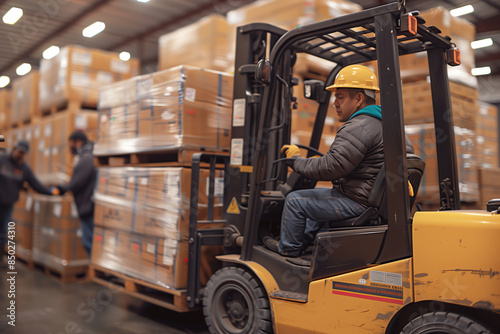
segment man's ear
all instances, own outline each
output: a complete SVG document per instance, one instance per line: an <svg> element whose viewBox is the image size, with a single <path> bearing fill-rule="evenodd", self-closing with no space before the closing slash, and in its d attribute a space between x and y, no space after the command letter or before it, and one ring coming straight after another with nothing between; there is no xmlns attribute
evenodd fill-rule
<svg viewBox="0 0 500 334"><path fill-rule="evenodd" d="M360 103L359 104L360 107L363 103L365 98L363 93L359 92L356 95L356 104Z"/></svg>

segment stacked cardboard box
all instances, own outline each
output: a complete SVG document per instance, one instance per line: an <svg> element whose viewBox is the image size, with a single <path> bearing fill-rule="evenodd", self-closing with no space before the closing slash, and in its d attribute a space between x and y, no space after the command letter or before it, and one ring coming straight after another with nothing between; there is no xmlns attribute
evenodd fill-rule
<svg viewBox="0 0 500 334"><path fill-rule="evenodd" d="M108 155L144 151L156 151L181 147L203 148L217 150L223 150L229 148L233 80L232 76L219 72L187 66L180 66L170 69L137 77L107 86L102 89L99 104L99 137L94 153L98 155Z"/></svg>
<svg viewBox="0 0 500 334"><path fill-rule="evenodd" d="M471 75L471 69L475 67L475 62L474 53L470 43L474 41L475 33L475 26L471 23L464 19L459 17L453 17L448 10L442 7L436 7L420 13L420 16L424 18L427 26L435 26L439 28L444 36L451 36L452 40L460 50L461 54L461 66L448 69L448 74L451 80L475 87L477 87L477 79ZM401 74L403 81L416 80L429 75L429 71L426 51L419 53L400 57Z"/></svg>
<svg viewBox="0 0 500 334"><path fill-rule="evenodd" d="M496 199L500 198L500 182L498 176L500 172L500 168L479 168L478 172L479 176L480 192L479 209L485 209L488 201L492 199Z"/></svg>
<svg viewBox="0 0 500 334"><path fill-rule="evenodd" d="M120 60L118 53L109 52L77 46L65 46L57 56L49 60L42 60L40 67L40 109L45 112L50 111L51 107L63 107L71 102L87 108L97 108L100 87L118 81L130 78L139 74L139 63L137 59L131 59L127 61Z"/></svg>
<svg viewBox="0 0 500 334"><path fill-rule="evenodd" d="M477 116L477 125L475 142L476 144L476 150L475 150L479 166L483 168L493 168L499 166L499 149L498 126L498 110L496 106L485 103L481 103L478 115Z"/></svg>
<svg viewBox="0 0 500 334"><path fill-rule="evenodd" d="M158 69L162 70L181 65L188 65L220 71L226 71L229 66L228 58L229 48L229 27L225 17L218 14L212 14L196 22L162 36L159 39L159 64Z"/></svg>
<svg viewBox="0 0 500 334"><path fill-rule="evenodd" d="M34 217L33 212L33 195L24 191L19 192L19 200L15 203L12 218L16 225L16 255L26 261L30 261L32 256L33 240L33 221Z"/></svg>
<svg viewBox="0 0 500 334"><path fill-rule="evenodd" d="M97 136L97 120L98 116L95 111L73 110L69 110L58 113L42 118L32 131L32 150L30 154L34 160L32 167L35 174L44 184L57 184L69 182L72 175L74 161L75 157L71 154L68 148L68 139L71 133L76 130L81 130L87 133L90 140L95 140Z"/></svg>
<svg viewBox="0 0 500 334"><path fill-rule="evenodd" d="M425 172L419 189L417 201L439 203L439 192L438 171L435 132L434 123L428 124L406 125L406 132L415 150L415 154L420 156L426 163ZM461 200L467 202L476 202L479 196L478 189L477 162L475 155L476 148L474 144L475 132L472 130L455 126L455 136L460 194Z"/></svg>
<svg viewBox="0 0 500 334"><path fill-rule="evenodd" d="M11 107L11 95L12 97L11 91L6 89L2 89L1 91L0 89L0 131L4 131L7 130L10 126L9 117L10 119ZM4 132L3 135L5 135Z"/></svg>
<svg viewBox="0 0 500 334"><path fill-rule="evenodd" d="M167 167L162 168L116 167L116 168L99 168L99 179L95 194L96 203L95 220L96 227L92 254L92 264L96 265L163 286L177 289L186 287L189 219L189 201L191 185L191 169ZM215 269L214 255L221 253L220 247L204 247L204 255L202 258L203 284ZM207 194L209 170L201 170L200 175L199 200L200 205L199 218L206 217ZM223 172L218 170L216 182L214 218L220 218L223 192ZM223 227L219 224L199 224L197 228L212 228Z"/></svg>
<svg viewBox="0 0 500 334"><path fill-rule="evenodd" d="M35 195L34 202L33 257L34 262L45 266L61 273L68 272L77 273L84 273L89 262L88 258L82 245L80 225L76 208L71 195L67 195L63 197L55 196Z"/></svg>
<svg viewBox="0 0 500 334"><path fill-rule="evenodd" d="M35 117L39 115L39 83L40 75L38 71L35 70L24 76L18 79L13 82L12 95L11 111L9 119L9 124L12 126L17 126L21 123L27 123Z"/></svg>

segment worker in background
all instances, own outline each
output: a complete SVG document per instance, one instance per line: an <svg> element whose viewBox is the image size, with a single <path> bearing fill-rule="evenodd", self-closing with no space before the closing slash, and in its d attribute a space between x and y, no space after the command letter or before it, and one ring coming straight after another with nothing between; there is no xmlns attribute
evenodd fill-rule
<svg viewBox="0 0 500 334"><path fill-rule="evenodd" d="M371 70L362 65L352 65L344 68L339 72L333 85L325 88L335 94L334 105L340 122L346 122L338 130L335 139L328 152L323 157L313 158L300 158L298 146L292 145L284 145L281 152L293 159L291 165L294 171L310 179L321 181L332 181L334 188L322 188L298 190L287 195L282 216L280 242L268 236L263 239L264 243L268 248L285 256L296 257L313 242L316 234L329 226L329 221L349 219L360 215L368 205L368 198L376 177L384 164L384 151L382 129L382 115L381 106L375 104L376 93L379 89L377 78ZM413 153L411 145L407 140L407 153Z"/></svg>
<svg viewBox="0 0 500 334"><path fill-rule="evenodd" d="M93 153L93 144L88 139L84 132L77 130L70 135L69 140L69 149L73 155L77 155L74 168L73 175L69 183L65 185L58 185L61 195L70 190L73 194L81 224L82 236L82 245L90 258L91 252L94 224L94 204L92 198L97 175L97 171L94 165L92 151Z"/></svg>
<svg viewBox="0 0 500 334"><path fill-rule="evenodd" d="M19 198L19 193L26 181L31 188L39 193L48 195L57 194L57 188L47 188L41 184L25 161L25 155L29 153L29 142L20 139L16 144L10 153L0 153L0 183L1 187L0 196L0 264L3 260L3 253L6 245L8 224L12 219L13 208L14 204Z"/></svg>

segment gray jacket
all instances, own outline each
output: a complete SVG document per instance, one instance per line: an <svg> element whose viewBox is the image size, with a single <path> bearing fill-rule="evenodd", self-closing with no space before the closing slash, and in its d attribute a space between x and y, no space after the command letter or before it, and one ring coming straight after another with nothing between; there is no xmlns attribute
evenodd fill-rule
<svg viewBox="0 0 500 334"><path fill-rule="evenodd" d="M322 158L297 158L293 165L294 171L311 179L322 181L332 181L334 187L347 197L366 207L368 203L368 199L375 179L384 163L384 153L382 129L382 120L368 115L358 115L347 121L338 131L329 151ZM407 153L415 152L408 139L406 139Z"/></svg>

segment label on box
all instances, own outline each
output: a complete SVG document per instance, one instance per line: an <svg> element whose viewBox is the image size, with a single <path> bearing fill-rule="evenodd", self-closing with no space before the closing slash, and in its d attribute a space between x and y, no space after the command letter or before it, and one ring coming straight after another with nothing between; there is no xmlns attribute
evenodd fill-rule
<svg viewBox="0 0 500 334"><path fill-rule="evenodd" d="M58 155L59 151L58 153L58 147L52 147L52 155Z"/></svg>
<svg viewBox="0 0 500 334"><path fill-rule="evenodd" d="M245 124L245 98L240 98L242 99L235 99L233 103L233 127L237 127L244 126Z"/></svg>
<svg viewBox="0 0 500 334"><path fill-rule="evenodd" d="M105 71L99 71L97 74L97 81L101 83L108 84L112 83L113 81L113 74L109 72Z"/></svg>
<svg viewBox="0 0 500 334"><path fill-rule="evenodd" d="M224 192L224 178L222 177L216 177L214 181L214 196L223 196ZM206 179L206 195L209 196L209 182L210 178L208 176Z"/></svg>
<svg viewBox="0 0 500 334"><path fill-rule="evenodd" d="M61 218L62 208L62 204L60 203L55 203L53 209L53 215L58 218Z"/></svg>
<svg viewBox="0 0 500 334"><path fill-rule="evenodd" d="M28 211L30 211L32 207L33 203L33 199L32 195L30 195L28 194L26 198L25 210Z"/></svg>
<svg viewBox="0 0 500 334"><path fill-rule="evenodd" d="M86 130L88 125L88 123L86 115L76 115L75 118L74 123L75 129Z"/></svg>
<svg viewBox="0 0 500 334"><path fill-rule="evenodd" d="M80 228L76 230L76 237L78 238L82 238L82 232L81 228Z"/></svg>
<svg viewBox="0 0 500 334"><path fill-rule="evenodd" d="M227 20L230 25L234 25L239 24L245 20L245 11L241 10L237 10L233 11L229 11L227 14Z"/></svg>
<svg viewBox="0 0 500 334"><path fill-rule="evenodd" d="M233 138L231 141L231 150L230 165L239 166L243 165L243 153L244 139L242 138Z"/></svg>
<svg viewBox="0 0 500 334"><path fill-rule="evenodd" d="M154 254L155 254L155 245L150 243L147 243L147 247L146 248L147 252Z"/></svg>
<svg viewBox="0 0 500 334"><path fill-rule="evenodd" d="M71 204L71 214L72 218L78 218L78 211L75 203L73 201Z"/></svg>
<svg viewBox="0 0 500 334"><path fill-rule="evenodd" d="M335 123L335 118L330 116L329 116L325 118L325 125L329 125L328 126L336 124Z"/></svg>
<svg viewBox="0 0 500 334"><path fill-rule="evenodd" d="M166 172L165 175L165 182L167 186L167 194L173 196L178 196L180 191L180 173L176 171L172 172Z"/></svg>
<svg viewBox="0 0 500 334"><path fill-rule="evenodd" d="M161 113L161 118L164 120L170 120L175 118L176 116L175 114L170 112L167 110Z"/></svg>
<svg viewBox="0 0 500 334"><path fill-rule="evenodd" d="M51 137L52 132L52 128L51 124L47 124L44 129L44 136L47 137Z"/></svg>
<svg viewBox="0 0 500 334"><path fill-rule="evenodd" d="M26 139L27 141L31 141L32 137L32 134L31 129L27 129L26 132Z"/></svg>
<svg viewBox="0 0 500 334"><path fill-rule="evenodd" d="M74 51L72 54L72 63L74 64L86 66L90 66L90 65L92 62L92 55L88 52Z"/></svg>
<svg viewBox="0 0 500 334"><path fill-rule="evenodd" d="M39 142L38 146L38 150L41 151L43 151L45 146L44 143L45 145L44 139L41 139Z"/></svg>
<svg viewBox="0 0 500 334"><path fill-rule="evenodd" d="M115 59L111 61L111 70L114 72L125 74L130 72L130 63L125 61Z"/></svg>
<svg viewBox="0 0 500 334"><path fill-rule="evenodd" d="M45 148L43 153L45 157L49 157L50 153L50 149L49 148Z"/></svg>
<svg viewBox="0 0 500 334"><path fill-rule="evenodd" d="M137 99L142 99L147 97L150 95L153 85L153 80L152 76L142 80L138 80L136 84L137 95Z"/></svg>
<svg viewBox="0 0 500 334"><path fill-rule="evenodd" d="M35 214L39 214L40 212L40 204L39 200L36 200L34 203L34 212Z"/></svg>
<svg viewBox="0 0 500 334"><path fill-rule="evenodd" d="M186 88L185 93L185 100L190 102L194 102L195 101L196 93L196 89L192 88Z"/></svg>
<svg viewBox="0 0 500 334"><path fill-rule="evenodd" d="M165 239L164 244L163 261L162 261L164 265L173 265L174 261L173 260L175 252L175 249L170 247L169 246L168 239Z"/></svg>
<svg viewBox="0 0 500 334"><path fill-rule="evenodd" d="M55 236L55 229L43 226L41 228L41 233L44 235L51 236Z"/></svg>
<svg viewBox="0 0 500 334"><path fill-rule="evenodd" d="M140 185L144 185L147 186L149 182L149 179L147 177L144 177L140 178Z"/></svg>
<svg viewBox="0 0 500 334"><path fill-rule="evenodd" d="M40 137L40 127L38 124L36 127L35 125L34 132L34 138L37 139Z"/></svg>
<svg viewBox="0 0 500 334"><path fill-rule="evenodd" d="M135 178L133 176L129 176L131 177L128 177L128 183L135 183Z"/></svg>
<svg viewBox="0 0 500 334"><path fill-rule="evenodd" d="M87 73L81 73L73 72L71 76L71 83L70 81L71 86L84 87L89 87L90 85L90 79Z"/></svg>

